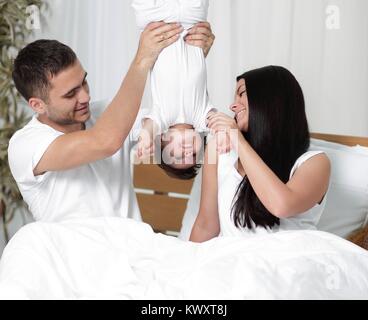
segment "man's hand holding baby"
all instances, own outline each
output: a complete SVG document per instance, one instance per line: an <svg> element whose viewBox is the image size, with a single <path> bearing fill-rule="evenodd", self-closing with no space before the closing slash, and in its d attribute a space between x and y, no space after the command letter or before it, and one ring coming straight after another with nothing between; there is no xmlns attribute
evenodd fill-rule
<svg viewBox="0 0 368 320"><path fill-rule="evenodd" d="M180 24L176 23L152 22L145 28L141 35L140 42L137 54L135 59L138 64L149 69L153 66L157 58L163 49L169 46L179 39L180 34L183 30L183 28Z"/></svg>

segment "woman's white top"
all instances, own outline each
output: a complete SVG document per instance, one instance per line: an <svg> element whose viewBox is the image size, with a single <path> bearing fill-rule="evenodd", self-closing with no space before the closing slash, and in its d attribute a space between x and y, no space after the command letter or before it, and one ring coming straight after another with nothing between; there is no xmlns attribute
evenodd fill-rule
<svg viewBox="0 0 368 320"><path fill-rule="evenodd" d="M205 57L202 49L185 43L184 38L190 28L196 23L207 20L209 0L133 0L132 7L134 8L138 27L143 30L147 24L155 21L174 22L181 23L185 30L176 42L162 51L151 71L150 77L152 96L152 108L144 117L153 119L160 128L160 132L164 132L174 124L189 124L199 131L206 131L206 115L212 109L207 92L207 75Z"/></svg>
<svg viewBox="0 0 368 320"><path fill-rule="evenodd" d="M249 236L253 234L266 233L287 230L292 230L307 229L314 230L320 218L326 202L326 197L325 195L323 201L307 211L290 218L284 219L280 219L280 226L275 226L271 229L258 226L252 229L244 228L238 228L235 226L231 212L235 194L239 185L243 178L236 168L238 160L238 155L233 151L229 153L219 156L218 169L218 204L220 224L220 235L225 236ZM306 161L316 155L324 152L320 151L308 151L298 158L291 170L290 177L291 178L297 169Z"/></svg>

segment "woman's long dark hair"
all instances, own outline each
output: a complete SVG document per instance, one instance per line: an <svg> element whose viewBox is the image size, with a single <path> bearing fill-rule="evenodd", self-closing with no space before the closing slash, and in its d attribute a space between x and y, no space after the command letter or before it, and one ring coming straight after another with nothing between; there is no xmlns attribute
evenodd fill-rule
<svg viewBox="0 0 368 320"><path fill-rule="evenodd" d="M285 183L289 180L290 172L295 162L309 147L310 139L303 94L301 87L295 78L287 69L277 66L269 66L247 72L237 78L237 81L244 78L246 85L246 89L249 105L249 123L247 132L242 132L246 140L273 172ZM246 176L238 187L233 202L232 212L234 223L238 228L245 227L252 228L252 220L256 226L271 227L281 224L279 218L271 214L264 206L258 198Z"/></svg>

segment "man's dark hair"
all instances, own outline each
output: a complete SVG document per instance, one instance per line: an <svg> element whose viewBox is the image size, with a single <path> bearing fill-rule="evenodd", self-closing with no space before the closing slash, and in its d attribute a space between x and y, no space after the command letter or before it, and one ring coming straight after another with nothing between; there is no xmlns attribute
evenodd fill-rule
<svg viewBox="0 0 368 320"><path fill-rule="evenodd" d="M78 58L71 48L55 40L38 40L31 43L21 50L15 60L12 74L15 85L20 94L28 101L32 97L37 97L47 100L50 86L50 78L57 75L57 74L75 63Z"/></svg>

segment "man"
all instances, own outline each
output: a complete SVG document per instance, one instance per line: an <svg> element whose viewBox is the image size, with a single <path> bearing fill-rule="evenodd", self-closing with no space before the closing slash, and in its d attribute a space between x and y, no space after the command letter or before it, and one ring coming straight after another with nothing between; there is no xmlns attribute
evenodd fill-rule
<svg viewBox="0 0 368 320"><path fill-rule="evenodd" d="M130 170L130 152L132 145L132 140L129 134L138 113L148 73L162 50L177 40L183 28L177 24L168 24L161 22L156 22L147 26L141 36L139 48L127 74L116 96L98 119L89 108L90 95L86 78L87 74L73 51L68 47L56 41L46 40L35 41L21 50L14 64L13 78L17 88L36 114L29 123L12 137L8 151L10 168L19 188L35 219L43 221L59 221L75 217L121 216L141 219L132 184ZM201 46L207 53L213 42L213 37L209 24L201 23L194 27L186 42L190 44Z"/></svg>

